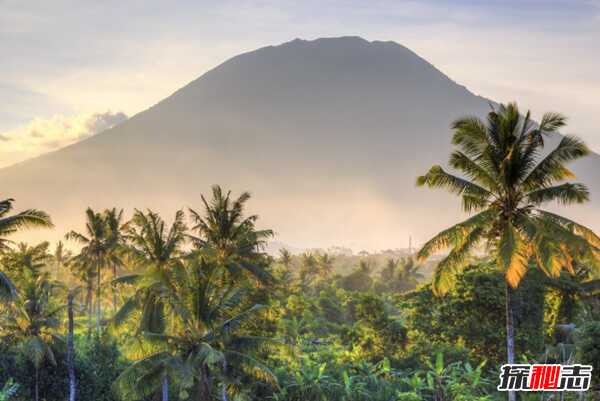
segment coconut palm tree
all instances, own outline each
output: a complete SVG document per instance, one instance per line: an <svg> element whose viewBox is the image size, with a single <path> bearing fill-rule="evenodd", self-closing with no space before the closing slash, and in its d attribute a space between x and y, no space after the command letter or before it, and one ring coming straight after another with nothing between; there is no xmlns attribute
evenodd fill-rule
<svg viewBox="0 0 600 401"><path fill-rule="evenodd" d="M209 247L215 251L217 263L228 270L232 279L237 280L244 278L247 273L260 283L264 284L271 281L271 276L267 271L267 259L262 251L268 239L273 236L272 230L257 230L255 226L258 215L244 216L245 203L250 199L250 194L246 192L242 193L237 199L231 199L231 192L224 193L220 186L216 185L212 188L212 198L210 202L206 200L204 196L201 197L204 208L204 214L189 208L190 216L194 224L191 229L198 236L191 236L192 240L198 249Z"/></svg>
<svg viewBox="0 0 600 401"><path fill-rule="evenodd" d="M100 335L100 327L102 311L101 308L101 271L112 263L117 263L117 257L112 251L113 239L111 231L106 220L105 214L97 212L89 208L86 211L86 226L84 234L72 230L66 234L65 239L79 243L82 247L79 254L75 259L81 265L86 266L86 269L93 270L96 281L96 334ZM87 274L88 278L91 275Z"/></svg>
<svg viewBox="0 0 600 401"><path fill-rule="evenodd" d="M67 267L73 255L71 251L65 248L63 241L59 241L56 246L53 255L53 262L55 269L55 278L58 279L62 270Z"/></svg>
<svg viewBox="0 0 600 401"><path fill-rule="evenodd" d="M222 286L222 275L226 272L216 263L214 252L207 252L177 263L157 274L149 274L145 276L146 285L162 289L154 297L164 306L161 315L162 326L159 332L144 331L143 335L147 340L159 345L161 350L137 362L123 372L115 383L116 390L125 398L133 396L147 396L161 390L164 376L172 377L174 385L178 387L180 395L184 398L191 394L199 401L210 401L215 377L220 377L222 385L222 399L228 400L228 385L233 386L235 382L231 378L243 371L254 372L261 377L273 377L267 369L247 352L266 339L241 334L241 325L261 310L263 306L255 305L247 309L240 309L241 300L245 293L240 287ZM145 325L143 315L139 325Z"/></svg>
<svg viewBox="0 0 600 401"><path fill-rule="evenodd" d="M485 246L506 278L507 363L515 363L512 294L533 261L548 276L557 277L563 269L572 272L574 259L585 259L596 267L600 258L600 238L586 227L559 215L543 210L541 206L553 202L564 205L586 202L590 195L583 184L562 182L575 176L565 165L590 153L584 142L572 136L559 137L556 132L567 124L564 116L554 113L546 113L537 125L532 121L529 111L522 117L516 104L512 103L491 109L485 122L475 117L462 118L453 123L454 134L451 142L458 148L450 156L450 165L464 176L454 175L435 165L424 175L417 178L417 185L445 189L461 197L463 210L475 215L441 232L423 245L418 254L419 259L423 260L436 252L449 248L450 252L438 265L434 274L433 287L437 294L447 291L452 285L454 276L466 265L469 255L480 245ZM546 153L544 146L552 143L555 138L559 143ZM511 401L516 399L516 394L512 392L508 395Z"/></svg>
<svg viewBox="0 0 600 401"><path fill-rule="evenodd" d="M300 270L300 281L303 288L307 288L317 275L319 270L318 261L317 257L313 253L309 252L304 252L302 255L302 264Z"/></svg>
<svg viewBox="0 0 600 401"><path fill-rule="evenodd" d="M53 298L60 287L55 281L51 280L49 273L43 270L45 265L38 263L41 259L40 251L47 248L48 244L44 243L36 247L20 246L18 250L8 252L4 259L12 266L9 274L18 288L18 292L14 300L0 316L0 338L7 343L12 343L33 366L35 371L34 382L34 397L35 401L40 401L39 382L39 373L42 366L46 361L56 366L54 351L56 343L62 341L57 335L61 325L60 315L65 305L57 305ZM50 260L50 255L46 254L46 260Z"/></svg>
<svg viewBox="0 0 600 401"><path fill-rule="evenodd" d="M67 369L69 385L68 384L69 392L68 401L75 401L76 397L76 385L75 362L74 332L74 316L73 303L74 293L72 289L69 289L67 295L67 355L66 359L67 361Z"/></svg>
<svg viewBox="0 0 600 401"><path fill-rule="evenodd" d="M25 243L20 243L13 249L4 253L2 260L2 263L7 272L20 272L25 268L39 273L46 265L51 264L52 258L48 251L49 247L49 242L43 242L34 246L30 246Z"/></svg>
<svg viewBox="0 0 600 401"><path fill-rule="evenodd" d="M14 199L5 199L0 202L0 253L8 249L11 242L7 237L24 229L41 227L44 228L49 228L53 227L50 217L44 212L34 209L29 209L13 215L8 215L13 209L13 205ZM0 271L0 301L6 301L14 298L16 291L14 286L11 282L6 274Z"/></svg>
<svg viewBox="0 0 600 401"><path fill-rule="evenodd" d="M292 262L293 256L291 252L287 249L282 247L279 251L279 263L280 263L288 270L290 269Z"/></svg>
<svg viewBox="0 0 600 401"><path fill-rule="evenodd" d="M396 273L400 263L399 259L388 258L385 265L382 269L380 273L380 280L382 284L388 286L392 283L396 276Z"/></svg>
<svg viewBox="0 0 600 401"><path fill-rule="evenodd" d="M125 234L125 238L130 247L129 250L132 254L135 263L142 266L150 264L165 268L172 260L180 255L183 246L186 240L186 235L187 227L184 220L184 214L181 210L176 212L172 225L168 227L162 218L156 213L150 210L145 213L137 209L128 225Z"/></svg>
<svg viewBox="0 0 600 401"><path fill-rule="evenodd" d="M164 329L164 304L160 294L171 289L161 286L165 283L158 278L175 263L181 255L182 247L186 240L186 229L183 211L178 211L171 226L168 230L165 223L159 215L151 211L146 213L136 210L132 219L127 227L125 238L130 246L129 250L136 265L145 270L141 272L125 276L115 281L115 283L124 282L135 284L137 288L133 296L126 300L124 304L112 320L115 325L121 325L137 310L141 310L141 318L138 325L138 335L144 332L161 333ZM169 386L167 372L163 372L161 393L163 401L168 401L169 395Z"/></svg>
<svg viewBox="0 0 600 401"><path fill-rule="evenodd" d="M323 253L317 257L317 261L319 268L318 273L321 278L327 278L333 273L334 269L334 264L335 258L327 253Z"/></svg>
<svg viewBox="0 0 600 401"><path fill-rule="evenodd" d="M413 257L406 257L402 258L399 265L400 269L398 273L396 291L405 291L410 290L415 288L419 282L419 280L423 279L424 277L419 271L421 267L420 265L416 263Z"/></svg>
<svg viewBox="0 0 600 401"><path fill-rule="evenodd" d="M108 232L106 243L108 268L109 266L112 271L112 278L113 280L117 278L117 269L123 266L123 256L127 250L125 247L125 232L127 228L127 224L124 222L123 211L122 209L113 208L104 210L104 217ZM112 295L113 307L116 312L117 306L117 298L116 289L113 283L112 288Z"/></svg>
<svg viewBox="0 0 600 401"><path fill-rule="evenodd" d="M86 309L88 318L88 336L92 335L93 329L94 302L94 284L96 280L96 270L95 266L89 263L80 255L76 255L69 260L68 267L72 276L81 284L81 288L86 290L81 292L82 299L80 301L80 310Z"/></svg>
<svg viewBox="0 0 600 401"><path fill-rule="evenodd" d="M341 281L341 286L345 289L350 291L354 291L361 292L368 291L371 287L373 283L373 278L372 280L371 275L373 268L368 261L363 259L359 261L359 266L354 269L350 274L344 277Z"/></svg>

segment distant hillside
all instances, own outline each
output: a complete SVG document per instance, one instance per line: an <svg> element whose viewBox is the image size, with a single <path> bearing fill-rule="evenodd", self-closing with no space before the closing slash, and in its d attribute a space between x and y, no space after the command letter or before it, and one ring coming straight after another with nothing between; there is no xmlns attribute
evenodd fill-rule
<svg viewBox="0 0 600 401"><path fill-rule="evenodd" d="M407 48L392 42L370 42L354 36L311 41L297 40L239 55L220 65L152 107L116 127L74 145L0 171L5 196L15 197L19 208L34 206L49 211L57 224L56 239L69 228L81 226L84 207L150 207L170 216L181 206L200 206L200 193L208 193L211 184L218 183L237 192L248 189L254 194L253 211L261 215L261 224L276 229L280 241L299 247L342 245L358 250L406 247L411 234L417 243L458 218L459 202L444 193L415 188L413 180L433 163L446 162L450 149L449 122L465 114L485 114L489 101L468 91ZM568 212L600 229L600 181L594 173L600 169L600 158L596 156L576 167L582 179L592 187L593 204Z"/></svg>

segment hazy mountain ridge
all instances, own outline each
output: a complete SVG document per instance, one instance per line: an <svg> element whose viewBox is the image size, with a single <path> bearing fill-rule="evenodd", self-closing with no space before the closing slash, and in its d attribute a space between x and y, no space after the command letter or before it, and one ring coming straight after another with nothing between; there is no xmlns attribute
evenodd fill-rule
<svg viewBox="0 0 600 401"><path fill-rule="evenodd" d="M392 42L369 42L356 36L309 41L297 40L236 56L210 71L157 104L112 129L64 149L0 170L0 178L7 195L17 199L19 208L36 206L50 212L57 223L57 236L75 223L81 224L84 206L151 207L169 215L182 205L199 206L199 194L208 192L211 184L218 183L235 191L250 190L255 196L252 206L264 225L275 228L284 242L304 247L335 243L361 248L405 247L409 233L421 240L456 219L460 204L443 193L414 188L414 179L434 163L446 162L450 149L449 123L461 115L487 113L489 102L456 83L407 48ZM592 222L600 215L600 184L593 174L600 166L600 157L595 156L576 166L582 180L592 187L593 203L571 213Z"/></svg>

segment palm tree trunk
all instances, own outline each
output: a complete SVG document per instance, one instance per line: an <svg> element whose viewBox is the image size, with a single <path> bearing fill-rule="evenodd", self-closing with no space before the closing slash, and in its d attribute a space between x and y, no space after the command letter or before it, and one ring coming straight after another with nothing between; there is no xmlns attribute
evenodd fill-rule
<svg viewBox="0 0 600 401"><path fill-rule="evenodd" d="M67 359L69 383L69 401L75 401L76 393L76 383L74 361L74 329L73 306L73 294L71 290L69 290L67 301L68 323L67 348Z"/></svg>
<svg viewBox="0 0 600 401"><path fill-rule="evenodd" d="M88 311L88 337L90 337L92 333L93 329L93 282L91 278L90 280L89 278L87 287L86 304Z"/></svg>
<svg viewBox="0 0 600 401"><path fill-rule="evenodd" d="M168 378L169 377L165 376L162 381L162 401L169 401L169 389Z"/></svg>
<svg viewBox="0 0 600 401"><path fill-rule="evenodd" d="M514 290L511 288L510 284L506 283L506 328L507 350L507 364L514 364L515 360L514 330L514 324L513 303L512 299ZM508 391L508 401L516 401L516 391Z"/></svg>
<svg viewBox="0 0 600 401"><path fill-rule="evenodd" d="M224 356L223 358L223 374L222 393L222 401L228 401L227 389L226 380L228 367L226 358Z"/></svg>
<svg viewBox="0 0 600 401"><path fill-rule="evenodd" d="M37 367L35 367L35 392L34 390L35 401L39 401L39 368Z"/></svg>
<svg viewBox="0 0 600 401"><path fill-rule="evenodd" d="M201 370L201 374L200 379L198 385L198 401L211 401L211 395L210 374L207 366L202 364Z"/></svg>
<svg viewBox="0 0 600 401"><path fill-rule="evenodd" d="M100 336L100 330L101 308L101 270L99 265L98 266L97 271L97 275L96 302L96 333L99 338Z"/></svg>
<svg viewBox="0 0 600 401"><path fill-rule="evenodd" d="M117 298L116 287L114 283L112 283L113 303L114 312L116 313L117 311ZM113 275L113 279L114 281L117 277L117 271L116 264L113 263L112 270Z"/></svg>

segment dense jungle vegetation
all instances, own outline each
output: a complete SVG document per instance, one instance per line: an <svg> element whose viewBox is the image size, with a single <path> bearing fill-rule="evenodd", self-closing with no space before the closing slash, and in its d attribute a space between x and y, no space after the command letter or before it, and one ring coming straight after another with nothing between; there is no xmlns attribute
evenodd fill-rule
<svg viewBox="0 0 600 401"><path fill-rule="evenodd" d="M600 315L598 265L600 258L600 238L584 226L539 207L553 201L566 205L585 202L590 197L584 185L564 181L573 177L566 164L589 153L583 142L566 135L553 147L541 150L548 138L566 123L562 115L548 114L536 125L512 104L491 111L486 122L470 117L453 123L455 150L448 164L463 175L457 177L436 165L417 181L418 185L447 189L459 195L470 218L436 235L419 249L354 255L335 249L268 255L264 250L274 232L259 228L259 217L245 214L249 193L236 196L217 186L192 209L176 211L173 216L161 216L150 210L136 210L130 215L117 208L82 212L85 230L66 233L64 242L31 244L10 242L10 235L23 230L52 228L51 217L39 210L13 211L14 199L0 201L0 401L221 400L326 401L477 401L506 399L508 394L497 392L499 366L507 361L551 363L582 363L594 365L594 389L584 394L520 394L520 400L594 400L600 383Z"/></svg>

